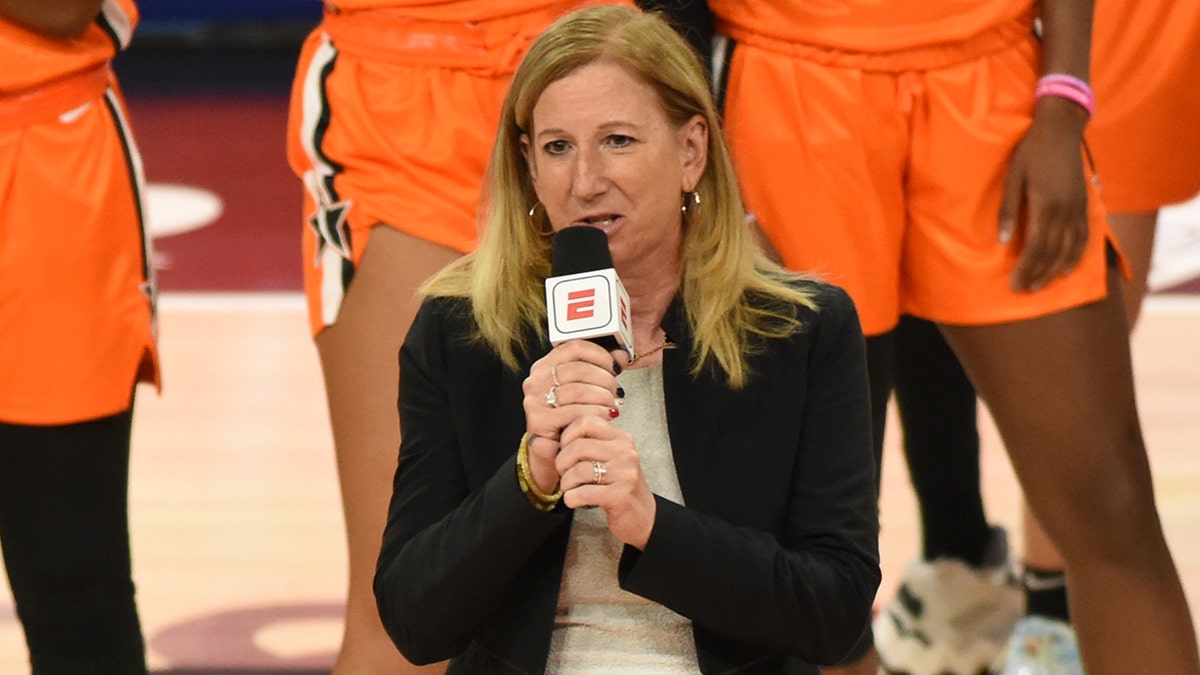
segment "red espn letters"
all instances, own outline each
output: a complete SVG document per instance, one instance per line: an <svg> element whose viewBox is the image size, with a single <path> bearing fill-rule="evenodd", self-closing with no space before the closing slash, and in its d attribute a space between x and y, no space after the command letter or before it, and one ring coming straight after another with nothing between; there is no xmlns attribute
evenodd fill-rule
<svg viewBox="0 0 1200 675"><path fill-rule="evenodd" d="M568 292L567 296L566 315L566 320L571 321L593 317L595 309L595 288L590 288L581 290Z"/></svg>

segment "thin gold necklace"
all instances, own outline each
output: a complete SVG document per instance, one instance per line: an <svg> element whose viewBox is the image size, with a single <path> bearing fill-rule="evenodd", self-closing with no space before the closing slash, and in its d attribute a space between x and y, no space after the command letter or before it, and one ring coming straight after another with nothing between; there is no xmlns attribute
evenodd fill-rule
<svg viewBox="0 0 1200 675"><path fill-rule="evenodd" d="M662 343L650 350L644 353L638 353L630 361L630 366L643 358L648 357L656 353L665 349L674 349L677 345L668 338L664 338Z"/></svg>

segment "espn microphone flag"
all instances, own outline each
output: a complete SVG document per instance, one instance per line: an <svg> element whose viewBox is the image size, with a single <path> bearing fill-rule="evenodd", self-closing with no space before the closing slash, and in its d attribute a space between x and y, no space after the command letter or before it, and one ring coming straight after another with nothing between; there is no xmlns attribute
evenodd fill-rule
<svg viewBox="0 0 1200 675"><path fill-rule="evenodd" d="M571 339L590 339L609 349L623 349L634 359L629 307L629 298L614 269L607 243L607 235L601 230L587 226L572 226L559 231L552 239L551 276L545 281L549 337L551 344L556 345Z"/></svg>

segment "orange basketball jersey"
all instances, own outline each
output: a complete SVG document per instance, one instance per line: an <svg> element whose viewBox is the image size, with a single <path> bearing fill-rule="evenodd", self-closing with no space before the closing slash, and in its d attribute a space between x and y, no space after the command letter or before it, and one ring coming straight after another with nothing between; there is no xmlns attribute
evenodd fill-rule
<svg viewBox="0 0 1200 675"><path fill-rule="evenodd" d="M918 48L941 43L959 42L1030 13L1034 0L709 0L719 31L741 42L757 40L774 40L844 51L878 53Z"/></svg>
<svg viewBox="0 0 1200 675"><path fill-rule="evenodd" d="M1200 191L1200 50L1200 2L1193 0L1096 0L1092 52L1092 83L1096 96L1096 113L1086 133L1096 160L1106 207L1115 212L1149 211L1193 197Z"/></svg>
<svg viewBox="0 0 1200 675"><path fill-rule="evenodd" d="M78 38L68 41L50 39L0 19L0 52L3 56L3 65L0 69L0 97L35 93L37 88L68 76L106 66L116 53L128 45L139 17L136 7L132 0L105 0L97 19Z"/></svg>
<svg viewBox="0 0 1200 675"><path fill-rule="evenodd" d="M386 10L390 13L415 19L452 22L483 21L519 15L562 5L561 1L549 0L347 0L338 0L326 3L326 8L334 12L369 10Z"/></svg>

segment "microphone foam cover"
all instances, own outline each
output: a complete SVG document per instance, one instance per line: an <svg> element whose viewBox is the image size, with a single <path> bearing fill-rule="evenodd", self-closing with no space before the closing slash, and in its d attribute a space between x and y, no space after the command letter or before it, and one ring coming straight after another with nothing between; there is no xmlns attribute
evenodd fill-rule
<svg viewBox="0 0 1200 675"><path fill-rule="evenodd" d="M607 233L597 228L588 226L572 226L563 229L553 235L551 242L551 276L555 277L596 270L612 268L613 264L608 245Z"/></svg>

